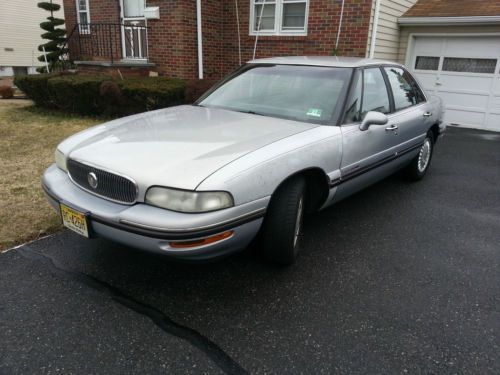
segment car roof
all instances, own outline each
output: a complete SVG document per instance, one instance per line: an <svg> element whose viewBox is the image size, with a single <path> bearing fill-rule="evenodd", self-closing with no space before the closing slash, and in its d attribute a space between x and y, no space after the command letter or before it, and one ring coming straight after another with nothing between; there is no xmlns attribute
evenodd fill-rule
<svg viewBox="0 0 500 375"><path fill-rule="evenodd" d="M352 68L373 65L389 64L394 65L402 65L397 63L383 60L358 57L321 56L284 56L282 57L278 57L255 59L247 62L253 64L274 64L297 65L323 66L334 67L348 67Z"/></svg>

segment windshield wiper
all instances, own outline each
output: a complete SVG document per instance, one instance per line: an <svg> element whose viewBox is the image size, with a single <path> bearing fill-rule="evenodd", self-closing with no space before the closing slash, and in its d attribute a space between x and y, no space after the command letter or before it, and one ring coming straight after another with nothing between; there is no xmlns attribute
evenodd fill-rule
<svg viewBox="0 0 500 375"><path fill-rule="evenodd" d="M262 116L266 116L266 114L261 113L250 110L241 110L231 109L231 110L242 113L257 115Z"/></svg>

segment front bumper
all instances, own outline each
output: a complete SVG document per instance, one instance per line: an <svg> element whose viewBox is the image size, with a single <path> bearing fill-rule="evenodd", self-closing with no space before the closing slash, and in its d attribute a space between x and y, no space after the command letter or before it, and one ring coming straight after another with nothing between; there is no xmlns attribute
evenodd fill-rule
<svg viewBox="0 0 500 375"><path fill-rule="evenodd" d="M186 260L203 260L217 257L246 248L260 229L269 199L267 197L227 209L208 213L192 214L174 212L140 203L129 205L115 203L93 195L80 188L69 179L68 175L52 164L43 175L42 186L51 205L59 212L59 204L64 203L83 212L88 212L90 228L93 234L129 246L144 250L167 255ZM228 230L234 231L232 236L211 244L188 248L174 248L169 244L173 241L194 241L218 234Z"/></svg>

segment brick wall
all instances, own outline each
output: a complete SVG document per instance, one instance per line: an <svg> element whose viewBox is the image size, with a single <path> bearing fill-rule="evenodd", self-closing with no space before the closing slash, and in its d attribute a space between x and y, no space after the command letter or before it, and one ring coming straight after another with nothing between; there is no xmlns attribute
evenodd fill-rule
<svg viewBox="0 0 500 375"><path fill-rule="evenodd" d="M308 36L259 36L256 58L264 57L294 55L331 55L334 50L341 10L341 0L309 0ZM340 55L349 56L365 56L372 0L345 0L343 23L338 49ZM223 73L231 70L238 66L238 48L236 14L235 4L234 0L224 0L224 43L223 50L225 58ZM250 0L239 0L239 9L240 27L242 39L242 58L243 62L250 60L253 54L255 36L249 36Z"/></svg>
<svg viewBox="0 0 500 375"><path fill-rule="evenodd" d="M196 0L147 0L147 6L160 6L160 20L148 20L149 30L148 34L149 54L150 61L156 64L159 72L166 75L191 79L198 77L197 47ZM292 55L330 55L334 51L342 0L310 0L307 36L259 36L256 58L262 57ZM206 78L220 78L239 65L235 0L202 0L204 74ZM344 17L338 51L341 56L364 56L366 49L372 0L345 0ZM250 0L238 0L242 51L242 62L252 59L255 36L249 36ZM119 0L90 0L90 17L92 22L117 22L119 18ZM75 0L64 0L65 10L68 29L76 22Z"/></svg>
<svg viewBox="0 0 500 375"><path fill-rule="evenodd" d="M71 31L77 22L76 9L75 0L63 0L64 10L65 26L68 33L71 32Z"/></svg>
<svg viewBox="0 0 500 375"><path fill-rule="evenodd" d="M197 77L196 15L196 2L183 0L147 0L147 6L160 6L160 20L150 20L148 23L149 30L148 34L149 54L150 60L157 65L159 71L164 74L175 77L190 78Z"/></svg>

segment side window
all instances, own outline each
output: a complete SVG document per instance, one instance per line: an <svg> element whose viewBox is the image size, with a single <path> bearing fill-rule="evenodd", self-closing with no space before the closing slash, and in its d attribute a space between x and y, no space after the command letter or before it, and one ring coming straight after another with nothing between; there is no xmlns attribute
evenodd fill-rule
<svg viewBox="0 0 500 375"><path fill-rule="evenodd" d="M362 112L362 119L367 112L372 111L380 112L386 114L390 112L390 104L386 85L381 70L377 68L364 69L364 82Z"/></svg>
<svg viewBox="0 0 500 375"><path fill-rule="evenodd" d="M404 76L408 81L413 89L415 96L416 104L418 104L422 102L425 102L425 97L421 89L418 84L412 76L411 74L406 71L403 72L405 72Z"/></svg>
<svg viewBox="0 0 500 375"><path fill-rule="evenodd" d="M356 74L354 89L348 101L344 123L353 123L362 121L367 112L372 111L382 112L382 113L386 114L390 112L390 104L386 85L382 73L379 68L360 69Z"/></svg>
<svg viewBox="0 0 500 375"><path fill-rule="evenodd" d="M395 110L397 111L417 104L424 101L424 96L413 78L403 69L396 67L386 67L385 70L387 74L392 91L394 99Z"/></svg>
<svg viewBox="0 0 500 375"><path fill-rule="evenodd" d="M355 123L360 121L361 113L361 108L362 86L362 70L358 70L354 79L355 85L351 95L350 96L347 105L344 121L345 124Z"/></svg>

